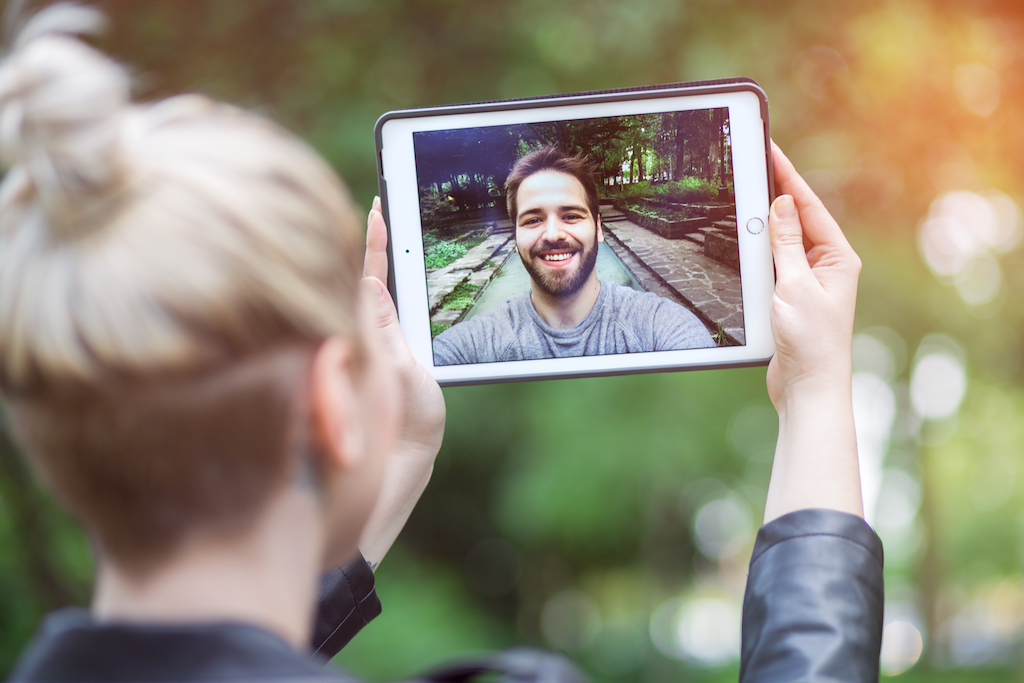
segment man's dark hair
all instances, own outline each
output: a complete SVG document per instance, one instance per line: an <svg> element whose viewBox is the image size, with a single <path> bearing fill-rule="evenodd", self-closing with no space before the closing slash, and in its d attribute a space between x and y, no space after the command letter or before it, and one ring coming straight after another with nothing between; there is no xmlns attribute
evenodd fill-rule
<svg viewBox="0 0 1024 683"><path fill-rule="evenodd" d="M519 159L513 167L505 183L507 208L509 216L515 224L518 209L517 196L519 187L526 178L538 172L551 170L571 175L579 181L584 188L588 209L596 222L599 216L599 202L597 190L598 171L596 165L587 156L580 154L569 155L557 147L549 146L537 150Z"/></svg>

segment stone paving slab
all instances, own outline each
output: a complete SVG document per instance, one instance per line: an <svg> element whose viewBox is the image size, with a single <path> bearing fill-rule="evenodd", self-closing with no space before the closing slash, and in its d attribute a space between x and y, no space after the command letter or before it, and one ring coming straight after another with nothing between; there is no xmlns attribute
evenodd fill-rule
<svg viewBox="0 0 1024 683"><path fill-rule="evenodd" d="M494 272L500 264L500 259L496 258L511 240L511 233L502 231L492 233L480 244L468 250L465 255L441 269L427 270L427 285L429 309L432 315L436 314L445 297L460 284L468 280L471 284L482 285L489 281ZM443 322L438 320L431 319L435 322Z"/></svg>
<svg viewBox="0 0 1024 683"><path fill-rule="evenodd" d="M431 323L447 325L449 326L455 324L463 315L464 311L458 310L440 310L432 316Z"/></svg>
<svg viewBox="0 0 1024 683"><path fill-rule="evenodd" d="M627 264L647 290L663 294L666 288L670 289L669 295L695 312L713 332L721 325L728 337L737 344L745 343L739 274L727 266L705 256L702 241L686 239L672 240L662 237L631 222L601 215L606 232L612 235L611 246L621 246L616 251L628 251L631 256ZM643 277L634 270L637 262L649 271Z"/></svg>

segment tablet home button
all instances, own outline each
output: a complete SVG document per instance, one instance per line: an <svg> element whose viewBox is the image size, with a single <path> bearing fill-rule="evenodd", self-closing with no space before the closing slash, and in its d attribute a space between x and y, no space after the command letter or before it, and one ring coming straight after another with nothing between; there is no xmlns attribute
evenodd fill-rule
<svg viewBox="0 0 1024 683"><path fill-rule="evenodd" d="M764 222L759 218L755 217L748 220L746 224L746 229L752 234L758 234L762 232L764 228Z"/></svg>

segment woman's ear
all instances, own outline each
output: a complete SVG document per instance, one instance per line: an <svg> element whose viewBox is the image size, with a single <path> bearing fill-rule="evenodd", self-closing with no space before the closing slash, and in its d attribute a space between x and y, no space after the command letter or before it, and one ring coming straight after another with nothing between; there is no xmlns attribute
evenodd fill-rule
<svg viewBox="0 0 1024 683"><path fill-rule="evenodd" d="M321 457L327 461L320 466L348 471L359 467L367 455L365 426L359 416L359 407L355 384L356 362L353 342L341 337L331 337L324 341L316 351L312 362L310 379L311 405L314 431L313 438L320 447Z"/></svg>

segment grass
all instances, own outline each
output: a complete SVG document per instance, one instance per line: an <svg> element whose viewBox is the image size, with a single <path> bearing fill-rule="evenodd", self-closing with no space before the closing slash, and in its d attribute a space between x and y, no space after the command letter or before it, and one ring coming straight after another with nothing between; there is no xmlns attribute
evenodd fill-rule
<svg viewBox="0 0 1024 683"><path fill-rule="evenodd" d="M712 201L718 198L718 185L710 181L694 177L686 177L677 181L665 182L653 186L653 195L659 199L681 203L690 203Z"/></svg>
<svg viewBox="0 0 1024 683"><path fill-rule="evenodd" d="M443 268L462 257L469 251L465 245L445 240L439 240L432 245L426 247L425 260L426 269L431 270Z"/></svg>
<svg viewBox="0 0 1024 683"><path fill-rule="evenodd" d="M453 289L444 299L441 306L441 310L462 310L470 307L475 303L476 299L475 293L481 289L481 286L462 282Z"/></svg>
<svg viewBox="0 0 1024 683"><path fill-rule="evenodd" d="M442 301L441 310L463 310L472 306L476 300L476 292L483 288L479 285L462 282L453 289ZM430 328L431 337L432 339L450 327L448 323L431 323Z"/></svg>
<svg viewBox="0 0 1024 683"><path fill-rule="evenodd" d="M718 347L725 346L732 346L733 344L728 337L723 325L720 322L716 324L716 330L710 334Z"/></svg>
<svg viewBox="0 0 1024 683"><path fill-rule="evenodd" d="M486 234L482 232L474 232L468 236L458 239L449 240L436 237L428 233L424 234L425 265L428 270L434 270L443 268L466 255L469 250L483 242L486 238Z"/></svg>

